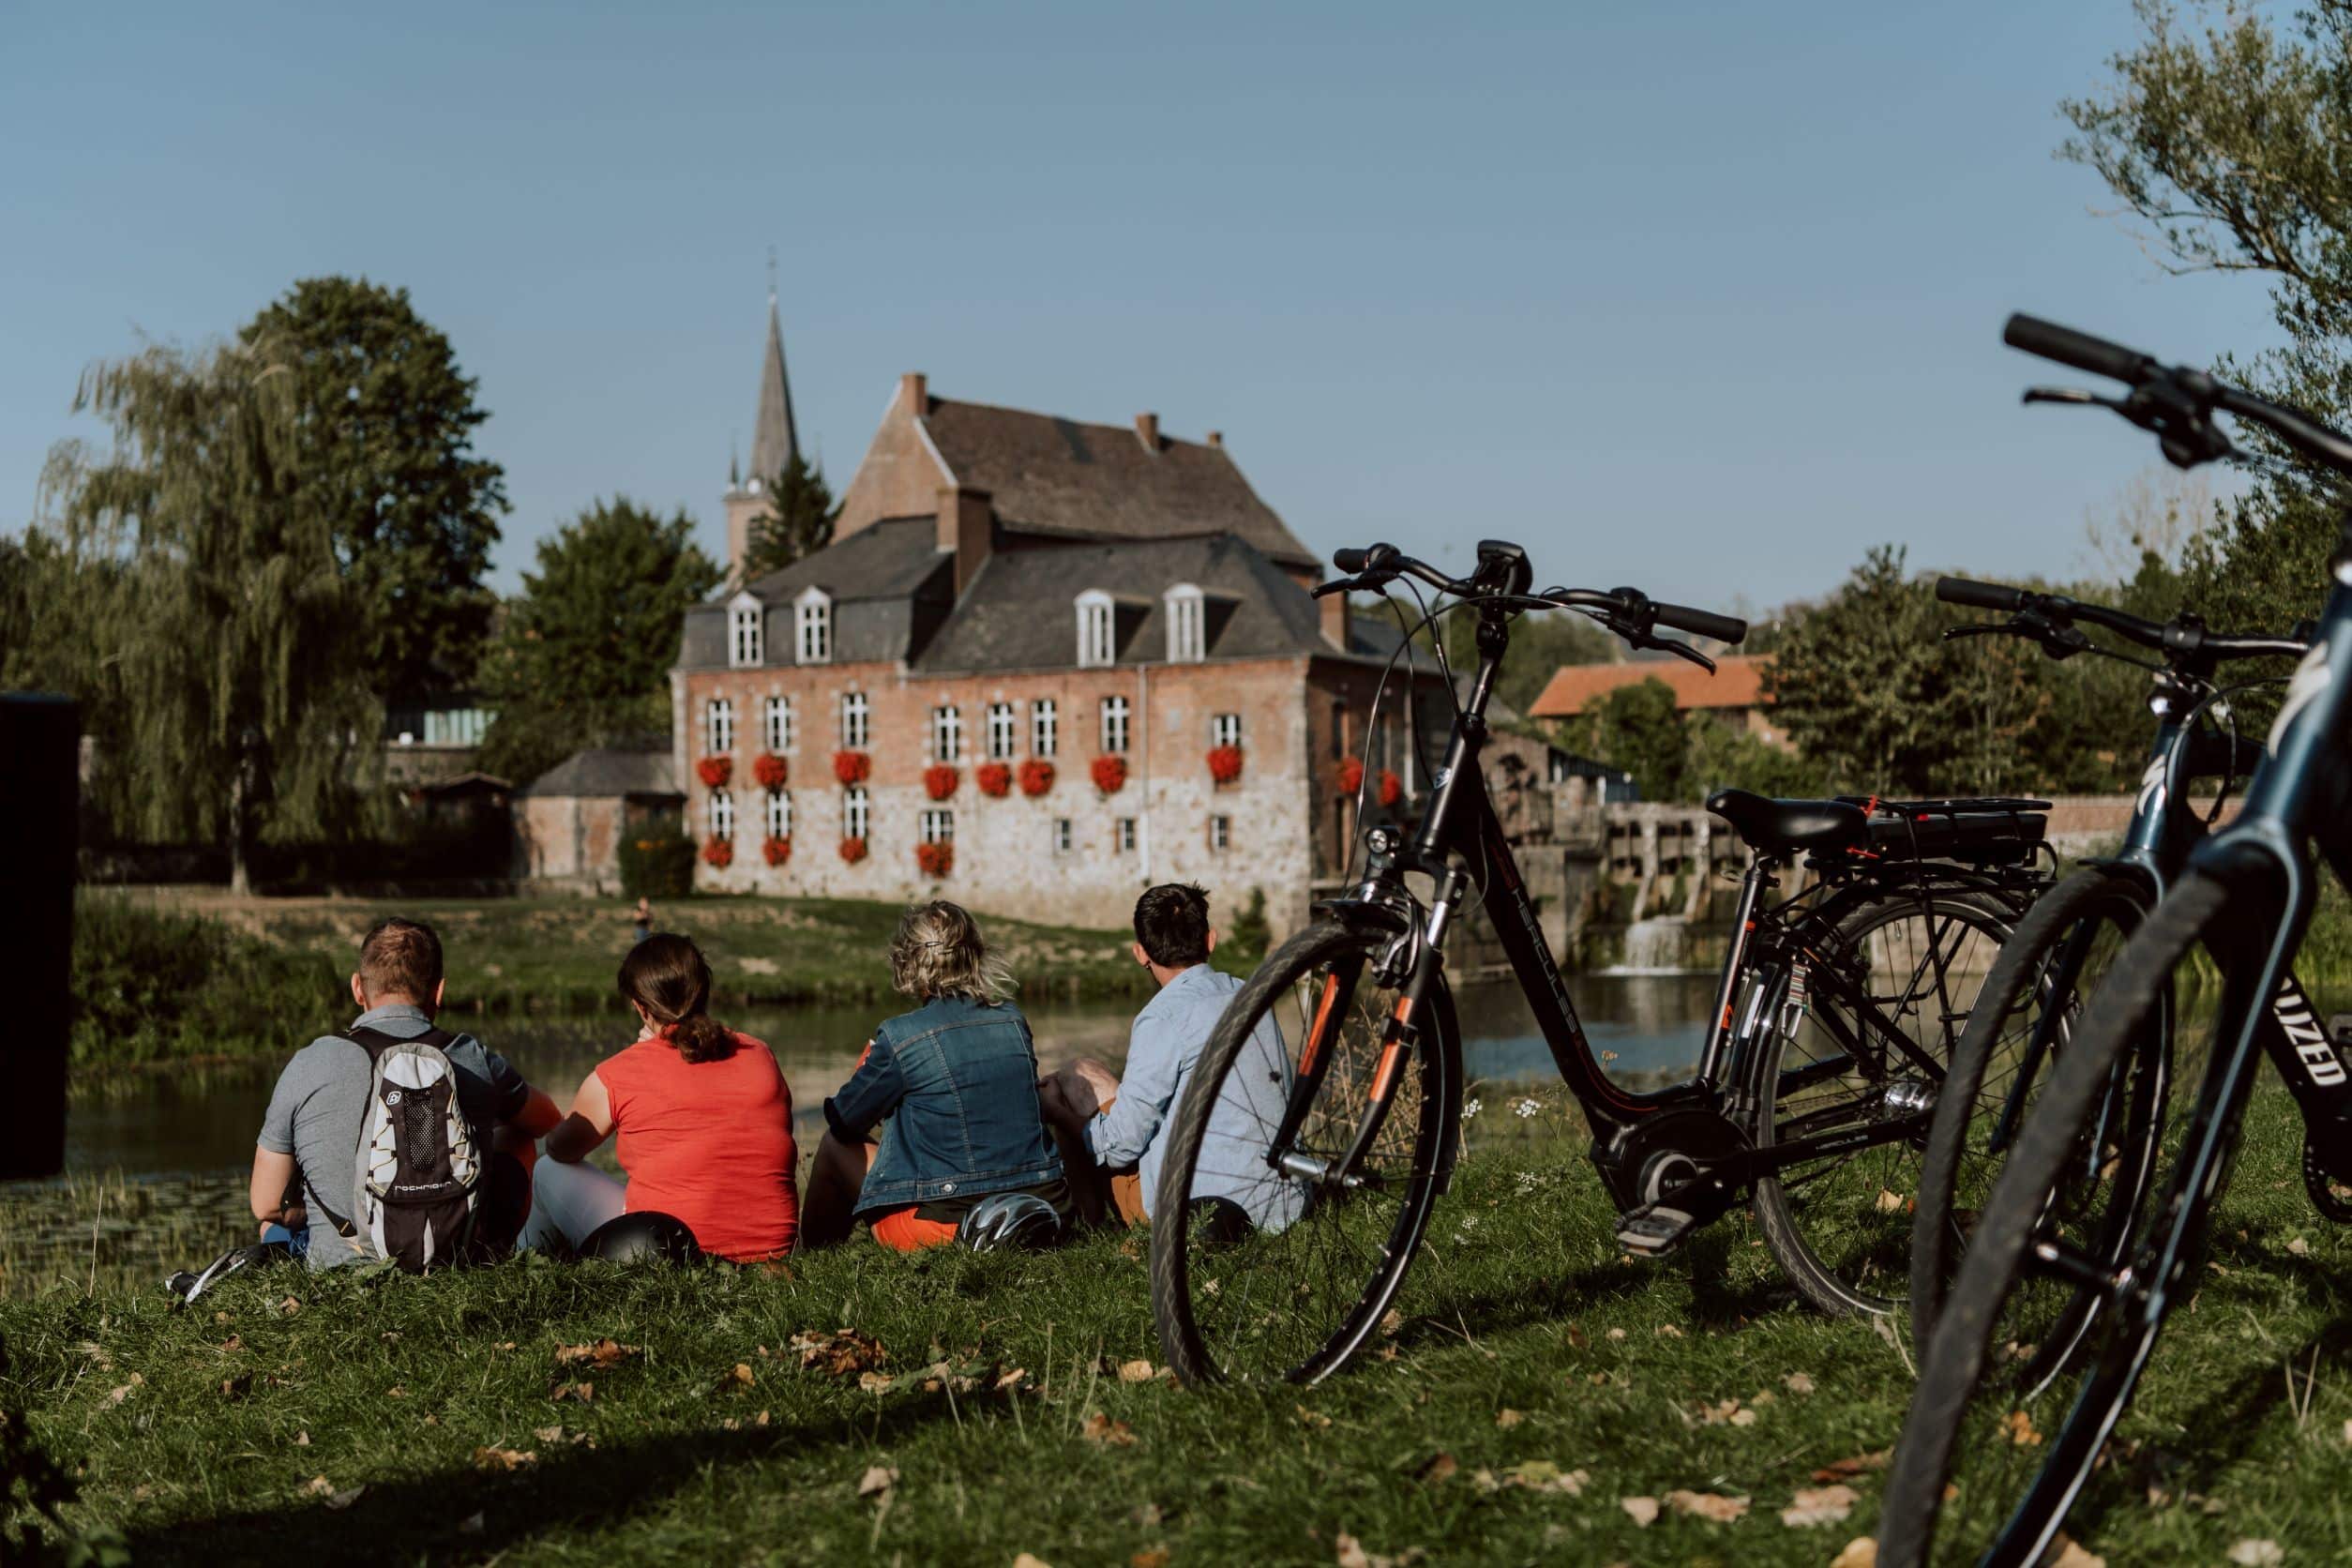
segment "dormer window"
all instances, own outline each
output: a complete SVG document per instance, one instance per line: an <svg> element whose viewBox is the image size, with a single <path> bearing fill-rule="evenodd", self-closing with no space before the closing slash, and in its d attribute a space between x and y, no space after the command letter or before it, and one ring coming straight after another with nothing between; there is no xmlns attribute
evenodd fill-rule
<svg viewBox="0 0 2352 1568"><path fill-rule="evenodd" d="M1181 583L1169 589L1164 598L1167 625L1167 659L1172 663L1202 662L1205 658L1206 644L1203 592L1195 584Z"/></svg>
<svg viewBox="0 0 2352 1568"><path fill-rule="evenodd" d="M763 660L763 607L756 597L746 592L736 596L730 604L729 664L734 668L756 667Z"/></svg>
<svg viewBox="0 0 2352 1568"><path fill-rule="evenodd" d="M831 663L833 652L830 597L820 588L811 585L795 599L796 639L796 661L805 665Z"/></svg>
<svg viewBox="0 0 2352 1568"><path fill-rule="evenodd" d="M1115 663L1114 608L1110 595L1099 590L1091 590L1079 595L1076 601L1078 641L1077 664L1081 668L1108 667Z"/></svg>

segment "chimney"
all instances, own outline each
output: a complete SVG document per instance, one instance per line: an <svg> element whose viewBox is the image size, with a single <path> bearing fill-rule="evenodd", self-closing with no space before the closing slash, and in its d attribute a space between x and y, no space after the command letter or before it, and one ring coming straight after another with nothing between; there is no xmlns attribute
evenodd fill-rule
<svg viewBox="0 0 2352 1568"><path fill-rule="evenodd" d="M1206 444L1209 447L1221 450L1223 446L1223 439L1221 430L1211 430L1206 436Z"/></svg>
<svg viewBox="0 0 2352 1568"><path fill-rule="evenodd" d="M924 372L902 373L900 393L901 400L912 415L921 416L928 414L927 378Z"/></svg>
<svg viewBox="0 0 2352 1568"><path fill-rule="evenodd" d="M1349 594L1339 593L1317 601L1320 611L1320 628L1326 641L1338 651L1349 651L1351 616Z"/></svg>
<svg viewBox="0 0 2352 1568"><path fill-rule="evenodd" d="M958 600L991 551L993 525L990 491L968 486L947 486L938 489L936 507L938 550L955 554L953 588Z"/></svg>
<svg viewBox="0 0 2352 1568"><path fill-rule="evenodd" d="M1157 414L1153 413L1141 413L1135 417L1136 428L1139 438L1147 450L1157 454L1161 446Z"/></svg>

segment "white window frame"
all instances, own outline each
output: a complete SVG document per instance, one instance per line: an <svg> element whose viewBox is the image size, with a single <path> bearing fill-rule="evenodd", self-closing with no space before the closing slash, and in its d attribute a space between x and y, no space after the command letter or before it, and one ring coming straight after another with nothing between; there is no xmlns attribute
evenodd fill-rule
<svg viewBox="0 0 2352 1568"><path fill-rule="evenodd" d="M764 809L766 837L789 838L792 830L792 806L791 792L785 790L766 792Z"/></svg>
<svg viewBox="0 0 2352 1568"><path fill-rule="evenodd" d="M1242 717L1238 713L1222 713L1212 716L1211 743L1213 747L1229 746L1240 747L1243 739Z"/></svg>
<svg viewBox="0 0 2352 1568"><path fill-rule="evenodd" d="M934 763L956 764L962 761L962 723L958 707L950 703L931 709L928 738L929 754Z"/></svg>
<svg viewBox="0 0 2352 1568"><path fill-rule="evenodd" d="M1179 583L1168 589L1163 599L1167 626L1167 658L1169 663L1193 663L1205 661L1205 600L1201 588L1192 583Z"/></svg>
<svg viewBox="0 0 2352 1568"><path fill-rule="evenodd" d="M795 599L795 662L802 665L823 665L833 662L832 599L822 588L810 585Z"/></svg>
<svg viewBox="0 0 2352 1568"><path fill-rule="evenodd" d="M1032 755L1040 758L1052 758L1058 754L1058 704L1053 699L1043 699L1033 701L1031 708L1032 733L1031 742Z"/></svg>
<svg viewBox="0 0 2352 1568"><path fill-rule="evenodd" d="M1131 738L1131 707L1127 698L1123 695L1113 695L1102 699L1099 705L1099 735L1102 751L1107 754L1124 755L1129 748Z"/></svg>
<svg viewBox="0 0 2352 1568"><path fill-rule="evenodd" d="M708 700L705 710L705 735L708 755L725 755L732 752L735 737L734 705L731 699L722 697Z"/></svg>
<svg viewBox="0 0 2352 1568"><path fill-rule="evenodd" d="M1079 668L1107 668L1116 662L1115 632L1116 619L1114 603L1110 595L1103 590L1089 590L1078 596L1075 602L1077 620L1077 663Z"/></svg>
<svg viewBox="0 0 2352 1568"><path fill-rule="evenodd" d="M763 661L763 635L764 605L755 596L746 591L735 596L729 605L729 664L731 668L758 668Z"/></svg>
<svg viewBox="0 0 2352 1568"><path fill-rule="evenodd" d="M955 837L954 812L950 807L930 807L923 810L920 817L921 841L927 844L952 844Z"/></svg>
<svg viewBox="0 0 2352 1568"><path fill-rule="evenodd" d="M870 801L867 789L862 786L850 786L844 790L842 809L843 837L866 839L870 838Z"/></svg>
<svg viewBox="0 0 2352 1568"><path fill-rule="evenodd" d="M1008 761L1016 755L1018 739L1018 714L1014 704L1003 701L989 703L986 712L986 756L990 761Z"/></svg>
<svg viewBox="0 0 2352 1568"><path fill-rule="evenodd" d="M1231 820L1229 816L1220 814L1211 816L1209 826L1209 847L1212 852L1222 852L1229 850L1231 845Z"/></svg>
<svg viewBox="0 0 2352 1568"><path fill-rule="evenodd" d="M734 836L734 805L732 792L728 790L715 790L709 793L706 807L706 820L711 837L722 840L731 841Z"/></svg>
<svg viewBox="0 0 2352 1568"><path fill-rule="evenodd" d="M1056 854L1066 854L1072 852L1074 841L1073 822L1069 818L1053 819L1049 841L1052 852Z"/></svg>
<svg viewBox="0 0 2352 1568"><path fill-rule="evenodd" d="M794 716L792 700L789 696L770 695L762 702L762 731L765 749L776 755L786 755L793 752L796 743Z"/></svg>
<svg viewBox="0 0 2352 1568"><path fill-rule="evenodd" d="M838 730L842 750L866 750L870 743L870 728L871 707L868 698L861 691L851 691L841 694L838 705Z"/></svg>
<svg viewBox="0 0 2352 1568"><path fill-rule="evenodd" d="M1123 854L1136 852L1138 838L1138 819L1131 817L1122 817L1115 820L1114 828L1114 845L1116 852Z"/></svg>

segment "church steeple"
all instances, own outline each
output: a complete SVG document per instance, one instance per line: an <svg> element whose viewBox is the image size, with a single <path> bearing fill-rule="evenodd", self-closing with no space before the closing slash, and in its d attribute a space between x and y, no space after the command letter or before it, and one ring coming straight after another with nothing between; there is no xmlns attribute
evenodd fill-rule
<svg viewBox="0 0 2352 1568"><path fill-rule="evenodd" d="M767 511L768 488L800 453L786 367L775 279L774 251L770 255L767 330L747 474L738 467L731 455L729 486L725 495L731 577L740 584L751 524Z"/></svg>

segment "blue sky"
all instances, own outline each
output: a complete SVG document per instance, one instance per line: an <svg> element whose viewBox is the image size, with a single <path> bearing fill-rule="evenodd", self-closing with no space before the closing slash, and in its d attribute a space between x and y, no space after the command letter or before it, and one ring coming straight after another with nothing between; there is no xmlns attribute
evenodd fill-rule
<svg viewBox="0 0 2352 1568"><path fill-rule="evenodd" d="M2083 518L2154 457L2118 422L2015 406L2037 364L1998 346L2003 314L2024 307L2190 361L2270 340L2261 289L2244 280L2165 279L2111 219L2094 175L2054 160L2059 98L2092 88L2134 29L2127 3L1670 5L11 5L0 24L0 525L22 525L83 365L152 337L192 342L229 332L297 277L345 271L406 285L482 384L482 451L506 467L512 501L495 581L511 588L537 541L592 498L615 492L693 510L716 551L731 437L748 445L770 245L775 245L803 440L846 483L902 370L925 369L937 394L1115 422L1150 409L1178 436L1218 428L1260 492L1319 551L1383 537L1441 559L1487 534L1527 543L1544 580L1642 586L1660 597L1760 607L1829 589L1872 543L1908 544L1913 563L1995 575L2079 567Z"/></svg>

